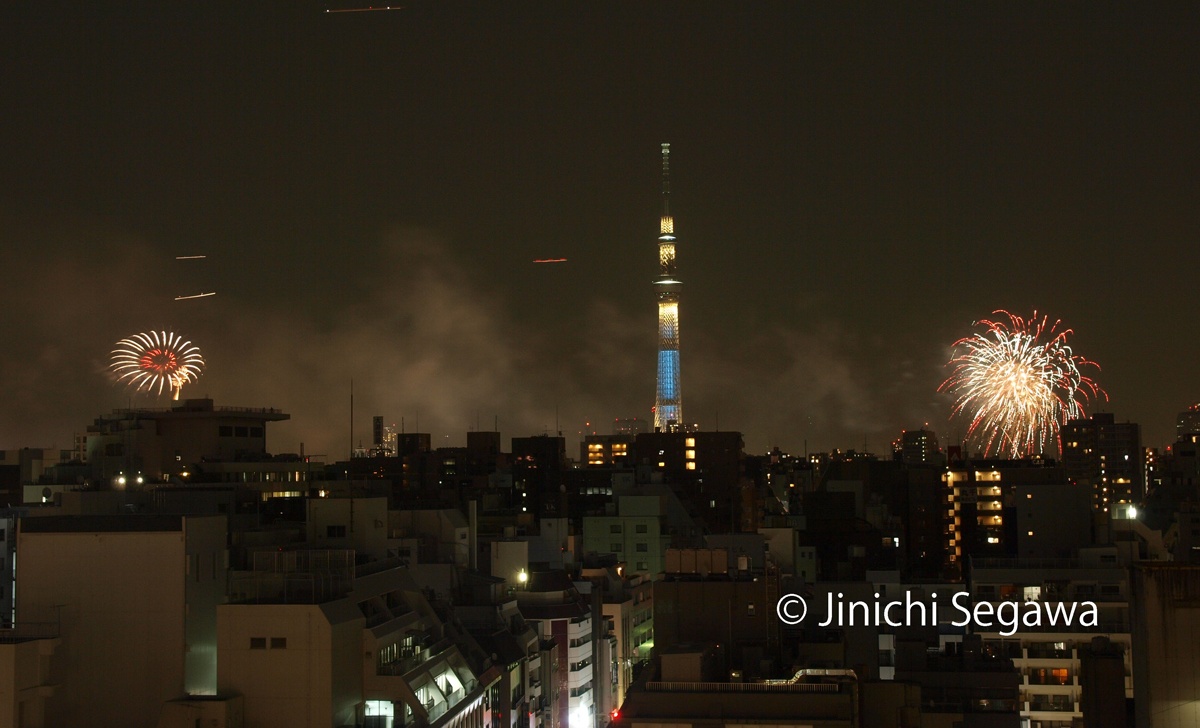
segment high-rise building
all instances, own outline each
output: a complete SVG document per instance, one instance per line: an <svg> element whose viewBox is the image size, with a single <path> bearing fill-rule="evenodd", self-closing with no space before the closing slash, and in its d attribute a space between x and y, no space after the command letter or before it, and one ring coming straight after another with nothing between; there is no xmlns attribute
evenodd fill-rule
<svg viewBox="0 0 1200 728"><path fill-rule="evenodd" d="M902 462L907 465L944 465L944 458L941 453L936 435L933 431L925 429L910 431L903 431L899 443L899 449Z"/></svg>
<svg viewBox="0 0 1200 728"><path fill-rule="evenodd" d="M758 511L757 506L744 501L745 492L755 493L752 481L745 476L745 456L742 435L738 432L699 432L677 431L637 435L631 449L633 464L643 482L656 479L668 485L710 533L756 531L757 527L748 527Z"/></svg>
<svg viewBox="0 0 1200 728"><path fill-rule="evenodd" d="M654 414L655 431L665 432L681 429L683 424L680 385L679 316L679 293L681 282L676 279L676 242L673 221L669 206L669 164L670 144L664 143L662 147L663 181L663 206L658 243L660 273L654 284L658 301L658 355L657 384Z"/></svg>
<svg viewBox="0 0 1200 728"><path fill-rule="evenodd" d="M587 466L612 466L626 463L630 456L629 449L636 437L632 435L587 435L581 443L581 459Z"/></svg>
<svg viewBox="0 0 1200 728"><path fill-rule="evenodd" d="M374 416L372 422L372 438L373 446L371 452L373 456L395 457L396 453L396 425L385 425L383 416Z"/></svg>
<svg viewBox="0 0 1200 728"><path fill-rule="evenodd" d="M1143 481L1144 476L1139 426L1133 422L1117 423L1112 413L1095 413L1090 418L1071 420L1062 426L1061 434L1063 467L1068 477L1078 484L1090 485L1093 490L1093 510L1107 512L1111 504L1139 502L1144 494Z"/></svg>
<svg viewBox="0 0 1200 728"><path fill-rule="evenodd" d="M537 517L562 515L565 507L564 473L568 469L564 438L560 436L541 435L529 437L512 437L512 455L513 505L519 505L523 512L533 513Z"/></svg>
<svg viewBox="0 0 1200 728"><path fill-rule="evenodd" d="M1195 404L1179 414L1177 418L1177 437L1180 442L1188 441L1197 442L1200 438L1200 404Z"/></svg>
<svg viewBox="0 0 1200 728"><path fill-rule="evenodd" d="M95 482L109 482L115 487L124 487L123 474L133 478L140 474L148 482L179 475L206 461L248 461L266 458L266 423L290 420L290 415L268 408L215 406L212 399L187 399L174 403L170 409L122 409L97 419L87 429L87 460Z"/></svg>

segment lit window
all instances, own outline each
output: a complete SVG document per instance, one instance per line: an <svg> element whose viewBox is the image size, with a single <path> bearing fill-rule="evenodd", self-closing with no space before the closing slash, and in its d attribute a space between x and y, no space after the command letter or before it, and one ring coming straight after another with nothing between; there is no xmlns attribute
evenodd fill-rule
<svg viewBox="0 0 1200 728"><path fill-rule="evenodd" d="M695 454L695 450L685 450L685 458L689 460L694 460L696 456Z"/></svg>
<svg viewBox="0 0 1200 728"><path fill-rule="evenodd" d="M688 463L687 461L685 468L688 470L694 470L696 469L696 465L694 461L689 461Z"/></svg>
<svg viewBox="0 0 1200 728"><path fill-rule="evenodd" d="M685 438L685 447L692 448L696 446L695 438Z"/></svg>

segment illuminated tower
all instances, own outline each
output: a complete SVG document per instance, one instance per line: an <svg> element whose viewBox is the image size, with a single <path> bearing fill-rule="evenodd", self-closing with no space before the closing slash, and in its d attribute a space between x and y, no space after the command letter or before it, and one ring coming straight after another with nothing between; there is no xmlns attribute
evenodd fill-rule
<svg viewBox="0 0 1200 728"><path fill-rule="evenodd" d="M658 240L660 272L654 284L658 301L658 372L654 419L654 426L657 431L666 432L683 428L680 383L679 319L679 294L681 282L675 278L676 268L676 241L673 222L669 207L669 144L663 143L661 147L663 171L663 209Z"/></svg>

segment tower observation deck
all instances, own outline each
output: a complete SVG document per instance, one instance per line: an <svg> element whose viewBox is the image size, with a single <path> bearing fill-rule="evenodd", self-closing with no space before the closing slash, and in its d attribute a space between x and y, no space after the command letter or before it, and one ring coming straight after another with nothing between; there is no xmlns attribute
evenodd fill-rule
<svg viewBox="0 0 1200 728"><path fill-rule="evenodd" d="M654 426L656 431L666 432L680 430L683 426L680 385L679 300L681 283L676 277L676 240L669 202L670 196L669 167L670 145L664 142L661 146L663 185L662 190L663 208L658 239L659 275L654 284L658 305L658 350L657 383L654 413Z"/></svg>

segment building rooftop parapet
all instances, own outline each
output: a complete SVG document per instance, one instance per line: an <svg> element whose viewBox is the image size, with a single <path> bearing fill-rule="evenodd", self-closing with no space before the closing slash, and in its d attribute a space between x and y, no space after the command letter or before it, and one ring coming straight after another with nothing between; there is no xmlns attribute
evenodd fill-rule
<svg viewBox="0 0 1200 728"><path fill-rule="evenodd" d="M814 693L836 694L842 691L843 684L835 682L796 683L786 682L713 682L651 681L646 683L646 691L651 692L696 693Z"/></svg>
<svg viewBox="0 0 1200 728"><path fill-rule="evenodd" d="M60 628L58 624L53 622L31 622L27 623L20 623L10 627L0 629L0 644L13 644L44 639L54 639L60 637Z"/></svg>
<svg viewBox="0 0 1200 728"><path fill-rule="evenodd" d="M190 401L184 405L172 407L144 408L119 408L113 410L113 414L123 416L147 414L164 414L210 412L230 414L283 415L282 410L275 408L259 407L213 406L210 401L208 406L196 406Z"/></svg>
<svg viewBox="0 0 1200 728"><path fill-rule="evenodd" d="M1015 558L990 557L986 558L971 558L972 569L1042 569L1055 568L1064 569L1095 568L1094 564L1084 564L1079 558L1053 558L1023 557ZM1112 568L1120 568L1115 564L1111 564Z"/></svg>

